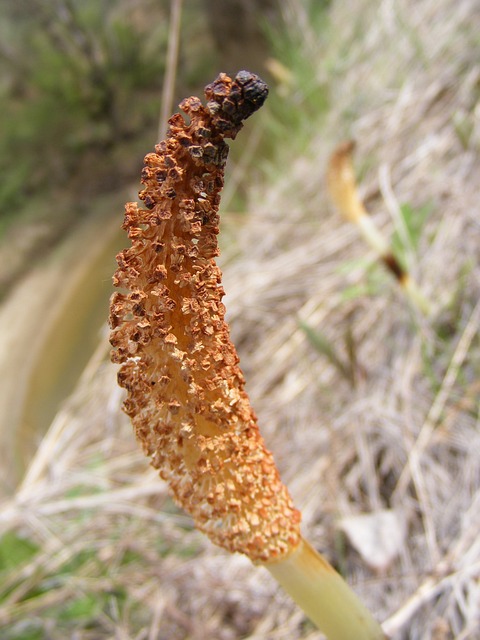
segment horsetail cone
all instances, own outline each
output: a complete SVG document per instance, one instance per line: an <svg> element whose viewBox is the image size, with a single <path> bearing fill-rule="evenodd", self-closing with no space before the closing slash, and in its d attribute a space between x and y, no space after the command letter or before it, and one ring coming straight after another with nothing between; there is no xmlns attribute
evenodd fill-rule
<svg viewBox="0 0 480 640"><path fill-rule="evenodd" d="M132 420L136 434L153 465L169 484L175 500L192 516L197 527L223 548L244 553L255 562L267 563L287 557L300 543L299 515L258 430L257 420L245 391L245 382L225 318L221 272L214 260L218 253L218 210L228 149L225 138L235 138L244 121L264 103L269 89L258 76L242 70L233 80L223 73L205 89L206 105L194 96L179 104L189 123L179 113L170 118L167 138L145 157L142 178L144 189L138 194L146 207L128 202L123 227L128 233L132 246L118 254L114 285L122 290L112 295L110 312L112 360L121 365L117 378L128 394L123 407Z"/></svg>
<svg viewBox="0 0 480 640"><path fill-rule="evenodd" d="M160 475L168 482L175 499L193 518L197 527L208 535L213 542L232 552L241 552L265 566L330 640L379 640L384 635L376 622L333 568L300 536L300 516L260 435L256 418L245 391L245 383L225 319L221 273L214 260L218 253L218 210L228 149L225 138L235 138L244 121L263 104L269 90L256 75L241 70L233 80L223 73L205 89L207 104L192 96L179 105L189 119L188 123L179 113L170 118L167 139L145 157L140 195L144 208L128 202L123 226L131 240L131 246L118 254L114 284L122 290L112 295L110 313L112 360L121 365L117 378L128 394L123 407L131 418L137 436Z"/></svg>

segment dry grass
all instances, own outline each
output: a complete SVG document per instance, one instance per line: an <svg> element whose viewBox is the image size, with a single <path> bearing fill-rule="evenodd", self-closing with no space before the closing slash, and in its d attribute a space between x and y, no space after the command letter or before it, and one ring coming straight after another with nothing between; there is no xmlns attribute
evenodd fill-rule
<svg viewBox="0 0 480 640"><path fill-rule="evenodd" d="M333 107L325 127L315 132L304 154L286 159L279 179L250 187L248 215L236 232L236 242L222 255L227 308L252 400L266 439L302 514L305 534L342 572L396 640L466 640L480 637L480 384L480 229L478 213L480 126L479 10L476 1L432 0L372 3L364 0L347 9L346 3L334 3L326 63L313 32L305 35L306 54L318 61L319 83L327 72ZM18 492L0 513L0 532L12 531L37 543L39 550L4 580L0 622L7 634L37 623L48 638L108 638L162 640L190 639L315 640L321 637L263 570L253 568L249 561L214 548L170 502L165 485L149 470L133 439L129 422L120 412L121 395L106 356L105 336L76 390L50 428ZM418 248L408 250L409 265L423 292L435 303L432 314L426 320L409 308L393 280L378 266L353 227L339 219L327 201L322 179L329 154L339 140L355 137L363 191L377 223L390 235L398 224L401 203L418 210L428 202L432 208L419 238ZM341 530L346 516L394 510L407 533L394 558L373 570L373 557L354 550ZM329 359L313 349L298 324L298 317L322 334L345 362L350 359L355 374L353 385ZM82 617L62 618L61 611L93 594L100 605L82 626Z"/></svg>

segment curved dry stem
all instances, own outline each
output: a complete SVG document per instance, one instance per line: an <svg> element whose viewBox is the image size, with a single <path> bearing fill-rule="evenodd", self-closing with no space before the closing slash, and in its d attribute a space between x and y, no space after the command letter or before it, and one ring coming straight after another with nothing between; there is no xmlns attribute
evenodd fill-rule
<svg viewBox="0 0 480 640"><path fill-rule="evenodd" d="M348 220L356 225L367 243L378 254L379 258L397 281L412 304L427 316L431 311L429 302L424 297L410 273L404 268L395 255L391 247L380 232L371 218L359 196L352 161L352 154L356 144L352 140L339 144L332 154L327 169L327 187L332 201L341 214Z"/></svg>

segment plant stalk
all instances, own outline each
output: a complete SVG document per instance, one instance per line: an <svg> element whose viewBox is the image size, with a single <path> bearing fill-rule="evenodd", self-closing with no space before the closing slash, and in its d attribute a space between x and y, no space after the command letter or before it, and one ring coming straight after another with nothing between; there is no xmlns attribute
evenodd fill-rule
<svg viewBox="0 0 480 640"><path fill-rule="evenodd" d="M385 640L386 636L379 625L343 579L334 569L303 537L299 546L283 560L263 564L271 574L318 628L330 640Z"/></svg>

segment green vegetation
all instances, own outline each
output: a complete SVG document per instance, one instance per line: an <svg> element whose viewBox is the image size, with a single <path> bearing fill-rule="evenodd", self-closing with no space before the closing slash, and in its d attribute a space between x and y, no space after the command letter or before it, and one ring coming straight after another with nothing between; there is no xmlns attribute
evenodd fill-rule
<svg viewBox="0 0 480 640"><path fill-rule="evenodd" d="M0 541L0 572L4 572L16 569L23 563L32 558L39 549L31 540L21 537L12 531L3 535Z"/></svg>
<svg viewBox="0 0 480 640"><path fill-rule="evenodd" d="M4 54L1 66L6 78L1 92L2 112L9 126L4 129L0 144L0 165L5 185L0 195L0 210L4 216L9 207L16 207L38 189L65 183L81 165L81 160L89 150L100 151L126 137L137 135L156 114L155 103L163 72L167 26L160 11L152 22L133 22L131 12L119 12L119 2L29 2L3 6Z"/></svg>
<svg viewBox="0 0 480 640"><path fill-rule="evenodd" d="M408 267L408 254L413 251L418 256L419 244L423 234L424 226L429 216L433 210L433 203L427 203L416 208L407 203L400 206L400 215L397 223L397 227L392 235L391 241L391 245L395 255L404 267Z"/></svg>
<svg viewBox="0 0 480 640"><path fill-rule="evenodd" d="M326 357L338 370L347 380L352 380L352 372L339 355L328 338L318 331L314 330L310 325L299 319L299 326L305 334L312 347L320 354Z"/></svg>
<svg viewBox="0 0 480 640"><path fill-rule="evenodd" d="M329 87L324 72L324 62L321 58L321 51L326 44L329 26L328 1L310 2L297 16L299 24L287 30L279 37L278 31L265 24L271 47L271 57L265 62L271 76L270 89L270 97L261 113L262 123L262 155L266 155L272 162L265 165L271 179L275 174L278 162L288 162L288 158L304 152L312 135L312 122L316 128L321 128L330 107ZM279 154L286 155L279 159ZM287 140L288 144L281 143Z"/></svg>

